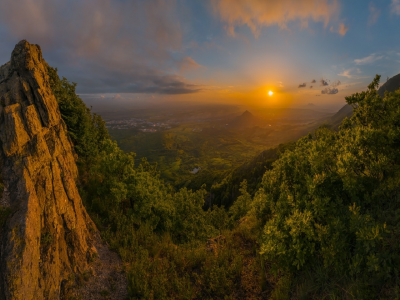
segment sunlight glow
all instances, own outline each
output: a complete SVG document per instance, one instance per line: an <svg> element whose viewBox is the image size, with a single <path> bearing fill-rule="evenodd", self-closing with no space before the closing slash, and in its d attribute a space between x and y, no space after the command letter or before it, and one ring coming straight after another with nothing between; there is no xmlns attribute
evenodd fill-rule
<svg viewBox="0 0 400 300"><path fill-rule="evenodd" d="M270 91L268 92L269 96L272 96L274 94L272 93L274 92Z"/></svg>

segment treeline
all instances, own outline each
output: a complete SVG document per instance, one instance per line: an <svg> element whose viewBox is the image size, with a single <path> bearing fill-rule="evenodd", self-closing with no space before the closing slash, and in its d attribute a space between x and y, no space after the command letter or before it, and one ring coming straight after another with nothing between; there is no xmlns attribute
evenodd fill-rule
<svg viewBox="0 0 400 300"><path fill-rule="evenodd" d="M109 137L101 117L94 115L75 94L75 85L57 77L57 70L49 68L49 72L62 115L67 126L79 157L81 195L87 208L105 240L116 250L128 265L129 294L132 299L391 299L399 298L400 236L400 91L385 94L382 98L378 93L379 76L369 85L368 90L346 98L347 103L353 107L353 117L344 120L338 132L323 127L292 145L265 152L263 157L240 169L219 186L219 197L215 203L229 205L229 210L219 205L204 211L205 190L175 189L163 183L156 169L144 160L140 165L134 166L134 153L124 153ZM241 171L248 180L239 184ZM240 195L232 204L232 196Z"/></svg>

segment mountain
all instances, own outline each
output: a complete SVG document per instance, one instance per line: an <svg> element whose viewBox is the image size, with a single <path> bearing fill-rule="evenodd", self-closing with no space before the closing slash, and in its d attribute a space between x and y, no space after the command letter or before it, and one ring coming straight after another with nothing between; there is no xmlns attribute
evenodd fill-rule
<svg viewBox="0 0 400 300"><path fill-rule="evenodd" d="M389 79L379 88L378 93L383 98L385 91L392 92L393 92L399 89L400 87L400 74L398 74Z"/></svg>
<svg viewBox="0 0 400 300"><path fill-rule="evenodd" d="M261 124L262 122L259 118L255 117L252 113L246 110L243 114L233 119L228 125L229 127L236 128L247 128L256 126Z"/></svg>
<svg viewBox="0 0 400 300"><path fill-rule="evenodd" d="M82 274L89 268L88 261L98 253L93 245L92 232L98 231L84 208L75 181L79 173L75 161L76 156L56 100L49 83L48 66L42 56L41 48L26 41L20 41L12 52L11 61L0 68L0 136L1 146L0 151L1 183L4 187L0 196L0 212L7 212L8 219L0 225L0 299L59 299L67 283L77 274Z"/></svg>
<svg viewBox="0 0 400 300"><path fill-rule="evenodd" d="M330 118L328 119L327 123L332 126L333 129L338 129L338 128L342 122L346 117L349 118L352 116L353 110L352 106L351 106L347 104L341 108L337 113Z"/></svg>

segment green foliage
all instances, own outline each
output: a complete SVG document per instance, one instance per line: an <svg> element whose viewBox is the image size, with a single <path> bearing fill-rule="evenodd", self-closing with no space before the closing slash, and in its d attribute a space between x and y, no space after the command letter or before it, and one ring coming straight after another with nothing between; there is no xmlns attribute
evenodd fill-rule
<svg viewBox="0 0 400 300"><path fill-rule="evenodd" d="M100 115L92 114L90 110L75 92L77 83L71 83L64 77L60 80L56 68L48 67L48 71L51 88L55 96L58 103L62 118L67 126L69 135L73 142L81 164L89 164L91 159L97 156L100 149L101 142L109 138L108 132L105 126L105 124Z"/></svg>
<svg viewBox="0 0 400 300"><path fill-rule="evenodd" d="M300 284L295 274L304 279L306 275L314 273L319 267L322 271L318 273L331 279L319 285L313 294L323 294L333 290L333 285L339 286L348 293L340 294L343 298L375 299L400 283L397 270L400 265L400 244L398 243L400 230L400 196L398 188L400 183L400 91L388 94L383 98L378 95L379 76L377 76L365 92L355 94L345 99L354 109L353 116L343 122L339 132L335 132L325 128L319 128L312 137L305 137L298 141L294 150L285 152L264 175L261 189L254 198L252 205L252 212L265 223L260 253L273 264L272 269L276 274L292 274L293 284ZM388 298L395 295L390 292Z"/></svg>
<svg viewBox="0 0 400 300"><path fill-rule="evenodd" d="M121 215L125 217L127 222L132 225L139 226L146 224L150 230L159 233L171 231L176 241L187 241L196 238L206 238L212 231L212 227L206 223L206 213L202 208L204 202L205 190L194 192L183 189L175 193L154 174L154 169L150 168L146 160L135 170L134 163L134 153L125 153L119 149L116 143L106 139L102 146L103 150L97 158L96 163L89 169L90 177L87 184L85 200L88 206L109 222L118 222L113 226L117 226L124 219Z"/></svg>
<svg viewBox="0 0 400 300"><path fill-rule="evenodd" d="M86 208L99 229L102 236L121 257L125 264L128 276L128 290L130 299L223 299L241 289L241 275L243 267L242 240L226 229L232 228L232 220L224 208L220 207L204 210L204 200L207 194L204 187L194 191L184 188L177 191L162 181L156 164L152 165L143 157L140 164L135 166L135 153L125 153L109 137L100 116L92 115L90 111L75 93L75 84L58 78L56 69L49 68L52 89L56 96L64 120L79 157L78 163L80 174L78 180L82 199ZM255 276L259 264L253 251L248 256L248 265L254 266L247 276ZM209 247L207 239L225 233L224 242ZM52 241L51 233L44 233L41 238L42 245L50 245ZM107 290L102 290L101 295L107 298L111 292ZM86 273L79 277L81 282L90 278ZM67 239L73 239L76 231L69 234ZM254 236L247 235L248 240L254 241ZM244 208L242 204L239 214L243 214ZM262 290L257 290L259 296Z"/></svg>
<svg viewBox="0 0 400 300"><path fill-rule="evenodd" d="M272 168L272 164L286 151L294 148L295 144L293 143L285 143L287 144L282 144L275 148L269 149L262 152L251 160L241 165L217 183L213 184L211 188L211 194L214 196L213 203L219 205L223 205L229 208L241 194L241 184L244 179L247 183L247 188L250 195L254 196L255 192L260 188L263 176L266 171Z"/></svg>
<svg viewBox="0 0 400 300"><path fill-rule="evenodd" d="M239 196L235 202L234 202L229 211L229 214L232 216L233 220L238 220L245 216L249 210L251 201L252 201L251 196L247 191L247 182L245 179L241 184L240 193L241 191L241 196Z"/></svg>
<svg viewBox="0 0 400 300"><path fill-rule="evenodd" d="M206 298L221 299L239 289L243 257L241 253L242 242L236 242L231 234L225 230L231 226L231 221L225 209L216 207L207 211L203 210L206 193L203 188L195 192L183 188L176 192L162 181L157 174L156 168L152 167L145 160L136 168L134 164L134 155L120 150L114 141L106 140L102 146L102 151L88 171L90 175L85 188L81 194L98 227L102 229L102 236L128 265L129 296L133 299L202 299ZM213 252L206 247L207 239L226 232L228 236L223 245Z"/></svg>

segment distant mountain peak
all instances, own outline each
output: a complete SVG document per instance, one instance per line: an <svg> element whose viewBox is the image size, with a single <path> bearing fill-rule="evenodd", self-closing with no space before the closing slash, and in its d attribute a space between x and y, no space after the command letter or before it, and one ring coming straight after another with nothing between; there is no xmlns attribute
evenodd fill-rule
<svg viewBox="0 0 400 300"><path fill-rule="evenodd" d="M247 110L244 112L239 116L235 118L230 122L230 126L233 127L244 127L242 128L248 127L252 127L256 126L260 124L261 120L255 116L250 112Z"/></svg>
<svg viewBox="0 0 400 300"><path fill-rule="evenodd" d="M253 116L253 114L247 110L243 113L242 112L242 116Z"/></svg>
<svg viewBox="0 0 400 300"><path fill-rule="evenodd" d="M240 116L243 117L254 117L254 115L250 112L247 110Z"/></svg>

